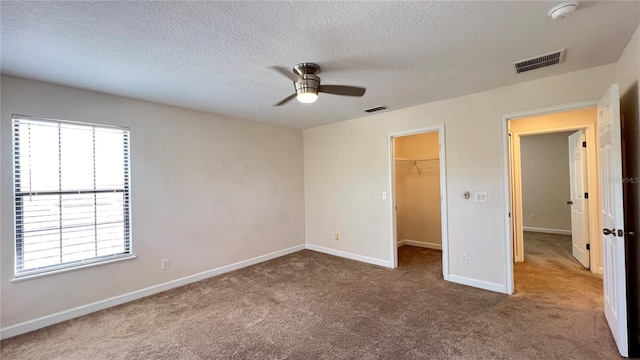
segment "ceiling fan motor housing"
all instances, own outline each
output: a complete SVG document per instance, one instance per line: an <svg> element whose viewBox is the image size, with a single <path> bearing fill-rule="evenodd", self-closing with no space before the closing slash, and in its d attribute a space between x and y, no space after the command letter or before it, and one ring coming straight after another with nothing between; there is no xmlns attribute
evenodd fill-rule
<svg viewBox="0 0 640 360"><path fill-rule="evenodd" d="M316 93L317 95L320 83L320 78L314 75L304 74L306 75L302 75L300 80L294 83L296 92L297 94L310 93Z"/></svg>
<svg viewBox="0 0 640 360"><path fill-rule="evenodd" d="M320 68L318 65L310 63L302 63L295 66L294 65L293 72L300 76L300 79L294 83L296 94L312 93L317 95L318 93L320 82L320 78L316 74L320 72Z"/></svg>

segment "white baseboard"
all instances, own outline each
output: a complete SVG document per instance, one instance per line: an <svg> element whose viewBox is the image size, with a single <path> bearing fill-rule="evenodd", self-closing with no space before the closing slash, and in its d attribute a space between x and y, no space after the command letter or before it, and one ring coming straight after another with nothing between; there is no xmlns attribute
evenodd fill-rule
<svg viewBox="0 0 640 360"><path fill-rule="evenodd" d="M543 228L531 227L523 227L523 231L538 232L542 233L557 234L568 235L572 235L572 231L570 230L556 229Z"/></svg>
<svg viewBox="0 0 640 360"><path fill-rule="evenodd" d="M222 274L270 260L296 252L305 249L305 244L292 247L228 265L185 277L149 287L125 294L78 307L49 315L0 329L0 339L5 339L78 317L135 300L182 286Z"/></svg>
<svg viewBox="0 0 640 360"><path fill-rule="evenodd" d="M333 249L320 246L312 244L306 244L306 249L349 259L367 263L385 267L390 267L390 262L388 261L355 254L338 250Z"/></svg>
<svg viewBox="0 0 640 360"><path fill-rule="evenodd" d="M486 290L507 294L507 290L504 285L483 281L469 278L455 275L448 274L450 275L445 275L445 280L456 283L460 284L474 287Z"/></svg>
<svg viewBox="0 0 640 360"><path fill-rule="evenodd" d="M434 249L438 250L442 250L442 245L440 244L424 242L416 241L415 240L403 239L397 243L397 246L400 247L406 245L420 247Z"/></svg>

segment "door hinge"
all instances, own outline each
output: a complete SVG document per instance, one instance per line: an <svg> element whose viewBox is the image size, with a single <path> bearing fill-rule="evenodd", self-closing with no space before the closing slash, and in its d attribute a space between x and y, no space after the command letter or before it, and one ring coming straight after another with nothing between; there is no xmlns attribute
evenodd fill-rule
<svg viewBox="0 0 640 360"><path fill-rule="evenodd" d="M508 215L509 219L511 217L511 213L509 211Z"/></svg>
<svg viewBox="0 0 640 360"><path fill-rule="evenodd" d="M582 142L582 147L586 148L587 146L587 142L585 141Z"/></svg>
<svg viewBox="0 0 640 360"><path fill-rule="evenodd" d="M589 198L588 193L589 192L585 192L584 194L584 198L587 199Z"/></svg>
<svg viewBox="0 0 640 360"><path fill-rule="evenodd" d="M586 250L590 250L590 244L586 244Z"/></svg>

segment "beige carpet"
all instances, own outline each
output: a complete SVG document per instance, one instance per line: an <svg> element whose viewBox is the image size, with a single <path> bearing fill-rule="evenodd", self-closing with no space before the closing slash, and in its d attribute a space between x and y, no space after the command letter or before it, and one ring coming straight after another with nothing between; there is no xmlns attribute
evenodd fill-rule
<svg viewBox="0 0 640 360"><path fill-rule="evenodd" d="M602 312L601 279L584 270L567 256L563 237L544 237L526 234L527 262L516 267L517 295L508 296L442 281L440 251L404 246L399 250L400 268L392 270L313 252L307 250L20 336L3 341L1 345L1 359L342 359L617 359L617 352Z"/></svg>

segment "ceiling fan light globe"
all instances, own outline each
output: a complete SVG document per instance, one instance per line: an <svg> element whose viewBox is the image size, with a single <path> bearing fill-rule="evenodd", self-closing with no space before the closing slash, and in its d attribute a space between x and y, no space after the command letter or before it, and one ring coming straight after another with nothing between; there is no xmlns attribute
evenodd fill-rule
<svg viewBox="0 0 640 360"><path fill-rule="evenodd" d="M307 92L305 93L299 93L297 96L297 100L302 103L312 103L316 101L318 97L317 93Z"/></svg>

